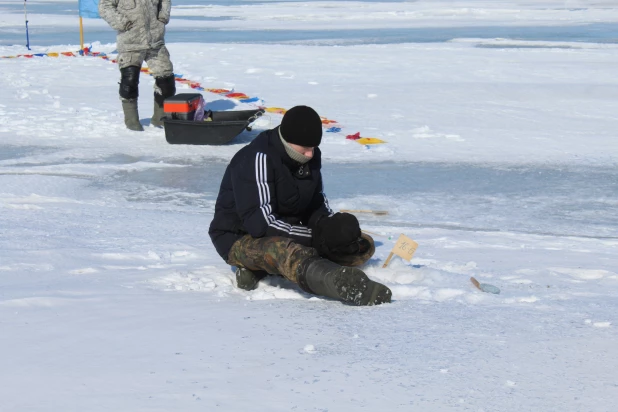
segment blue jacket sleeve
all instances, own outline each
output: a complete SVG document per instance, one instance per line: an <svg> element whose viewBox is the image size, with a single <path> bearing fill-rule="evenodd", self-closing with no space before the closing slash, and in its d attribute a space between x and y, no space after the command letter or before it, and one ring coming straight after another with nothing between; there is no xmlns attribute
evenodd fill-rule
<svg viewBox="0 0 618 412"><path fill-rule="evenodd" d="M281 236L291 238L296 242L307 246L311 246L311 229L305 226L288 224L277 215L276 205L275 176L266 154L258 152L254 154L255 158L243 158L236 167L232 168L231 177L237 212L241 219L245 230L252 236L256 238L267 236Z"/></svg>

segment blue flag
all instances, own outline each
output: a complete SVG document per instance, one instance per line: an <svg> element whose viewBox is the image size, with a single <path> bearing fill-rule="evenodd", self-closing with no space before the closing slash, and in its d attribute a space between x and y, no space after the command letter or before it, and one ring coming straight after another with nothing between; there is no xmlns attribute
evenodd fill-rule
<svg viewBox="0 0 618 412"><path fill-rule="evenodd" d="M87 18L101 18L98 12L98 8L99 0L79 0L79 16Z"/></svg>

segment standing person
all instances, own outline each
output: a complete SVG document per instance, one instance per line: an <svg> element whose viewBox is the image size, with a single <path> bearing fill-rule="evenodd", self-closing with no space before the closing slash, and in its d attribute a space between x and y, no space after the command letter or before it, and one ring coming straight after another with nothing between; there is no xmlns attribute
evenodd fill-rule
<svg viewBox="0 0 618 412"><path fill-rule="evenodd" d="M321 169L321 154L318 147L322 137L322 124L319 115L309 106L296 106L285 113L280 126L263 132L233 157L224 174L215 207L215 213L209 229L209 234L217 251L227 263L238 268L236 272L237 286L247 290L253 289L259 280L267 274L279 274L297 284L306 292L336 299L355 305L375 305L391 301L391 291L385 286L369 279L363 271L352 266L362 265L374 254L375 248L372 238L361 232L357 218L348 213L333 213L323 192Z"/></svg>
<svg viewBox="0 0 618 412"><path fill-rule="evenodd" d="M144 130L139 120L138 107L138 89L140 70L143 62L146 61L155 79L154 106L154 113L151 119L151 124L158 127L162 126L163 108L163 103L166 98L174 95L176 91L172 65L169 54L164 42L165 26L169 22L171 9L171 0L100 0L99 7L99 14L113 29L117 30L117 40L118 60L121 76L119 92L122 103L125 124L128 129L138 131Z"/></svg>

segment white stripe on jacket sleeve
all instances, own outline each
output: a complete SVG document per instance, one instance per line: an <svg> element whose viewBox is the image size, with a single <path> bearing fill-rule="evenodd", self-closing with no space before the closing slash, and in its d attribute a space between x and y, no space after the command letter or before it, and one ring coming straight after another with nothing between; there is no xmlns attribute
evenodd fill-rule
<svg viewBox="0 0 618 412"><path fill-rule="evenodd" d="M272 213L272 209L270 203L270 191L267 182L267 171L266 154L258 152L256 156L255 164L256 178L260 203L260 209L268 225L291 235L307 237L311 237L311 229L301 226L294 226L280 220L276 219Z"/></svg>

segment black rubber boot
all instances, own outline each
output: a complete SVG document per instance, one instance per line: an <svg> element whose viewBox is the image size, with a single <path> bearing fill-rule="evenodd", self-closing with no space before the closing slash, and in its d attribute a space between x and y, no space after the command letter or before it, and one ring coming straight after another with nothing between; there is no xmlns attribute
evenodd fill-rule
<svg viewBox="0 0 618 412"><path fill-rule="evenodd" d="M144 131L143 127L140 122L139 119L137 100L124 100L123 98L122 103L125 124L128 129L135 131Z"/></svg>
<svg viewBox="0 0 618 412"><path fill-rule="evenodd" d="M389 288L368 278L366 274L358 268L341 266L322 257L311 257L301 262L298 268L298 282L302 289L310 293L340 300L344 302L359 306L370 306L390 302L392 293Z"/></svg>
<svg viewBox="0 0 618 412"><path fill-rule="evenodd" d="M268 275L265 271L251 271L247 269L243 268L237 268L236 273L236 279L237 287L244 290L250 291L255 289L259 281Z"/></svg>
<svg viewBox="0 0 618 412"><path fill-rule="evenodd" d="M154 107L153 115L151 119L151 125L158 127L162 127L165 123L161 120L164 115L164 103L165 99L175 95L176 91L174 74L166 77L155 78Z"/></svg>

